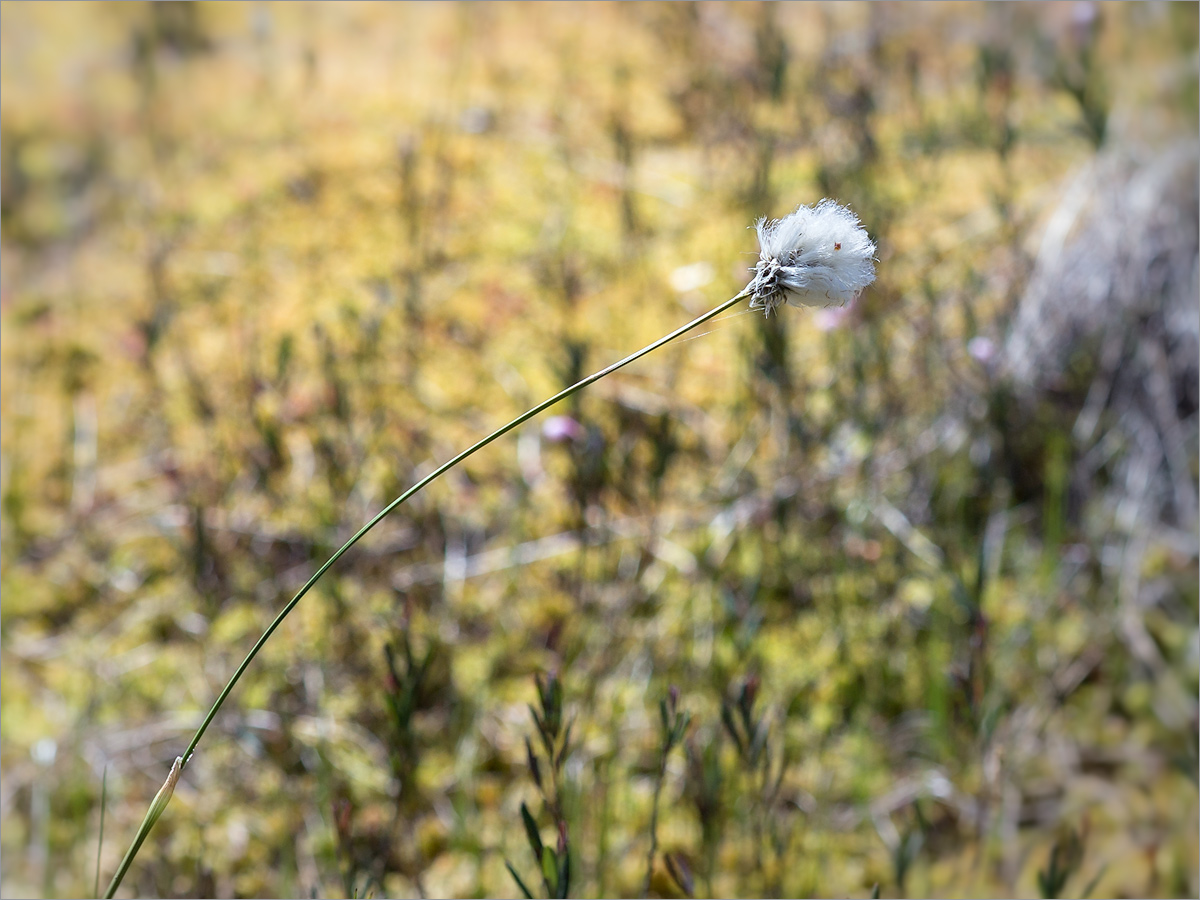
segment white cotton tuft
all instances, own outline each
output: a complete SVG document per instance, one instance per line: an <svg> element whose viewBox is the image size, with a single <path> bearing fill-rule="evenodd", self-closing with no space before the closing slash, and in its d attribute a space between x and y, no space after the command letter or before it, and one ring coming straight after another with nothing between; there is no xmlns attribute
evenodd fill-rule
<svg viewBox="0 0 1200 900"><path fill-rule="evenodd" d="M756 225L761 257L754 270L755 275L749 286L752 292L751 309L763 309L768 316L784 303L796 306L844 306L875 280L874 256L876 247L853 211L826 198L814 207L800 206L791 214L779 220L760 219Z"/></svg>

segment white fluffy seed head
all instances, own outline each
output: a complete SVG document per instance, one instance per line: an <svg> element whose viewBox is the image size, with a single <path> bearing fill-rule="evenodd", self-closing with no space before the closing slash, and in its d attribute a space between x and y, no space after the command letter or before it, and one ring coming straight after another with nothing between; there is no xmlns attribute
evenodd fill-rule
<svg viewBox="0 0 1200 900"><path fill-rule="evenodd" d="M875 280L874 256L876 247L853 211L826 198L814 207L800 205L792 214L778 220L760 219L756 225L761 258L753 270L751 309L763 309L767 316L785 303L795 306L844 306Z"/></svg>

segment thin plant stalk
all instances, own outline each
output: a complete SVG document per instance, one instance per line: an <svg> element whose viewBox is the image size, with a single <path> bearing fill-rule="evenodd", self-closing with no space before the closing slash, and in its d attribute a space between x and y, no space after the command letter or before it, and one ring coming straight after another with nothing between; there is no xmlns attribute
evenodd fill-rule
<svg viewBox="0 0 1200 900"><path fill-rule="evenodd" d="M685 711L681 713L677 707L679 693L676 687L671 686L668 697L659 702L663 737L661 757L654 787L650 826L650 844L647 856L646 874L641 897L647 897L650 891L654 869L654 862L658 847L657 831L661 793L664 785L669 757L672 750L683 738L690 722L690 713ZM692 891L685 888L684 892L690 895Z"/></svg>
<svg viewBox="0 0 1200 900"><path fill-rule="evenodd" d="M658 847L657 833L660 799L665 779L667 763L667 752L663 752L654 787L650 826L650 845L647 855L646 874L642 891L640 896L644 898L649 896L654 867L654 861Z"/></svg>
<svg viewBox="0 0 1200 900"><path fill-rule="evenodd" d="M177 757L163 785L156 794L140 826L133 842L123 858L117 874L106 891L106 898L111 898L120 883L120 879L128 868L153 826L165 811L182 771L183 757Z"/></svg>
<svg viewBox="0 0 1200 900"><path fill-rule="evenodd" d="M251 649L218 696L189 743L171 776L177 779L179 770L187 765L198 743L244 673L261 649L300 601L316 583L342 556L391 512L422 489L475 453L535 416L586 387L663 346L733 307L752 293L752 284L721 304L634 353L594 373L536 405L480 440L423 478L386 506L360 529L315 572L299 591L282 609ZM165 805L157 796L107 888L105 898L112 898Z"/></svg>
<svg viewBox="0 0 1200 900"><path fill-rule="evenodd" d="M102 792L100 804L100 813L99 832L97 849L93 897L99 897L99 886L101 859L105 822L105 815L107 792L107 766L104 767L102 778Z"/></svg>

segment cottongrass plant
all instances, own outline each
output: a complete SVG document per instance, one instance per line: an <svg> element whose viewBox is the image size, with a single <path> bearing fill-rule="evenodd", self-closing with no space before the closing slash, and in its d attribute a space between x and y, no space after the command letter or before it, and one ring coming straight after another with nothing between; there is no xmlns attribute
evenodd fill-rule
<svg viewBox="0 0 1200 900"><path fill-rule="evenodd" d="M761 257L755 268L755 275L748 288L752 293L750 309L762 309L768 317L785 303L794 306L845 306L873 281L875 246L853 211L826 198L814 207L801 206L782 220L760 219L756 225Z"/></svg>
<svg viewBox="0 0 1200 900"><path fill-rule="evenodd" d="M785 303L795 306L844 306L875 280L875 245L852 211L827 198L813 207L801 206L781 220L760 219L756 225L760 254L752 279L742 291L684 325L630 355L598 371L532 407L432 471L376 514L321 566L283 608L259 638L223 688L157 794L106 891L106 898L112 898L153 826L165 810L177 782L205 732L259 651L318 580L354 545L401 504L478 451L564 399L671 342L749 298L751 309L761 309L769 316Z"/></svg>

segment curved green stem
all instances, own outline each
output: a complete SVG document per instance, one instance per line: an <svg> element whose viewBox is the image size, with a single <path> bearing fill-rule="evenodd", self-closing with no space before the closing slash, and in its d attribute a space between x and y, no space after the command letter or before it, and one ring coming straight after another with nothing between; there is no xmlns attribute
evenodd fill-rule
<svg viewBox="0 0 1200 900"><path fill-rule="evenodd" d="M619 361L592 374L531 408L460 453L423 478L386 506L360 529L315 572L299 591L282 609L251 649L216 699L182 755L182 768L187 765L199 741L252 661L283 621L316 583L343 555L392 511L436 479L472 455L523 423L582 389L659 348L729 309L750 294L748 287L738 294L683 326ZM112 898L146 837L165 807L165 802L159 805L157 797L107 888L105 898Z"/></svg>

